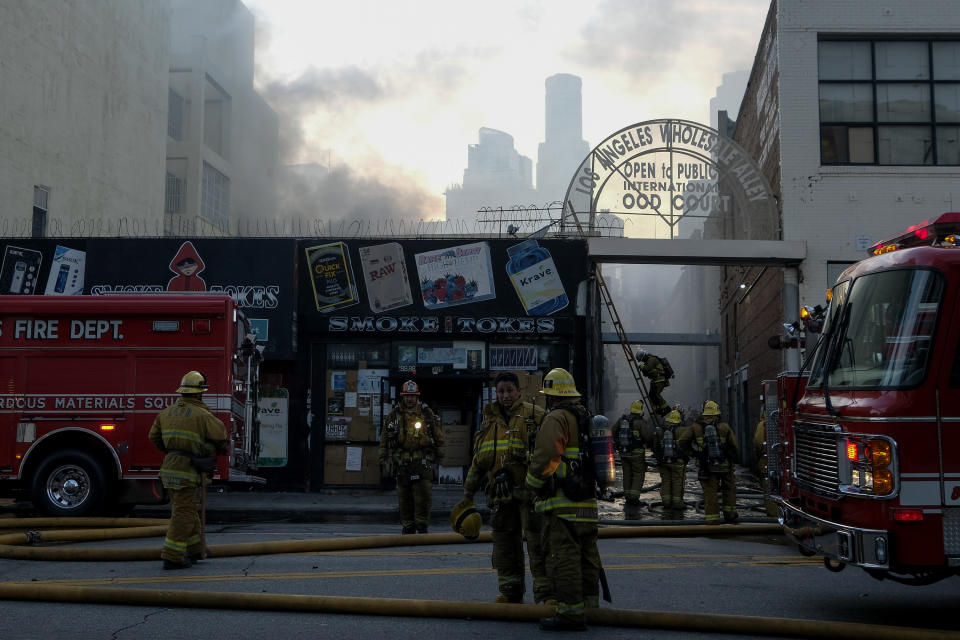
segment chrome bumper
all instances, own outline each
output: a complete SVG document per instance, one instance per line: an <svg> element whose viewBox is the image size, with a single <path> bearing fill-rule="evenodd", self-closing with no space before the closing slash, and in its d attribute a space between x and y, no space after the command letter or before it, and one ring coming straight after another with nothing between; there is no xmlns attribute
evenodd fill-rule
<svg viewBox="0 0 960 640"><path fill-rule="evenodd" d="M817 518L801 511L792 505L780 499L776 499L779 506L779 520L786 535L803 549L811 554L819 554L842 563L866 568L889 569L890 547L889 532L885 530L877 530L849 527Z"/></svg>

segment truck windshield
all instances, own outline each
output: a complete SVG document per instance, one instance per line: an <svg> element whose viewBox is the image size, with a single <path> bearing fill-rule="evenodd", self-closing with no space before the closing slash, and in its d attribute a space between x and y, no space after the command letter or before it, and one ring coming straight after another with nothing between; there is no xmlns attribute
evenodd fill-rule
<svg viewBox="0 0 960 640"><path fill-rule="evenodd" d="M825 332L834 334L829 342L833 346L820 350L811 371L810 387L822 386L825 381L830 389L847 388L888 388L917 386L925 379L943 292L943 281L936 271L921 269L898 269L861 276L852 282L839 283L835 288Z"/></svg>

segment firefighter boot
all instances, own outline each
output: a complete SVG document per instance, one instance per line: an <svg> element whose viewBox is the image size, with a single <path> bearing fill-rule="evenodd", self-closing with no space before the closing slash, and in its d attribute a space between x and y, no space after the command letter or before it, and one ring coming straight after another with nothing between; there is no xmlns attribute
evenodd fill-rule
<svg viewBox="0 0 960 640"><path fill-rule="evenodd" d="M424 534L428 533L428 525L426 524L417 524L416 527L416 532L419 533Z"/></svg>
<svg viewBox="0 0 960 640"><path fill-rule="evenodd" d="M176 570L189 568L193 565L189 558L185 558L183 562L179 563L165 559L162 562L162 570Z"/></svg>
<svg viewBox="0 0 960 640"><path fill-rule="evenodd" d="M402 535L412 534L416 533L416 529L414 525L403 525L402 530Z"/></svg>

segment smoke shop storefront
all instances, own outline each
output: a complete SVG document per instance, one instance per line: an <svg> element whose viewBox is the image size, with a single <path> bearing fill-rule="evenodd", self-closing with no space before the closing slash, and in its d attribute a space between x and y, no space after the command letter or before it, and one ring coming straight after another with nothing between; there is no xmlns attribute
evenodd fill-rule
<svg viewBox="0 0 960 640"><path fill-rule="evenodd" d="M435 240L300 240L299 247L299 348L308 361L308 418L310 426L310 486L379 486L378 443L383 421L398 398L399 385L410 378L418 383L422 399L441 419L447 439L442 464L435 475L443 484L460 484L470 462L470 446L483 404L495 400L492 381L499 371L512 371L519 375L523 399L544 404L539 392L542 375L552 367L568 368L582 380L587 369L586 326L588 258L583 240L449 239Z"/></svg>

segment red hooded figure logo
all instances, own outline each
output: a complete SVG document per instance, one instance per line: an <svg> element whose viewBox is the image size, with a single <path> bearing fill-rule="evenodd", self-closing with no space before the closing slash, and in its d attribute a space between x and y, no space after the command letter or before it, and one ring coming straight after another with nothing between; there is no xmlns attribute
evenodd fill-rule
<svg viewBox="0 0 960 640"><path fill-rule="evenodd" d="M199 275L205 268L204 263L191 241L186 241L181 246L168 266L176 275L168 281L167 291L206 291L206 283Z"/></svg>

